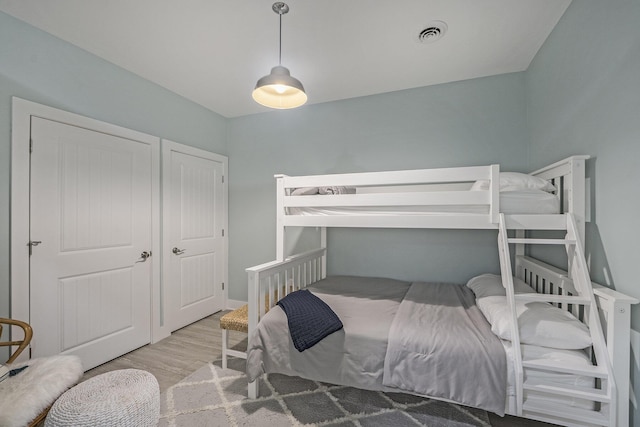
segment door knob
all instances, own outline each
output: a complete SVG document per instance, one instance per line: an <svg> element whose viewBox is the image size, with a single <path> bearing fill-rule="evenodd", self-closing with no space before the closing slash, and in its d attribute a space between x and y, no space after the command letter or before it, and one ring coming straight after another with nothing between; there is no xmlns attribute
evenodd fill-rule
<svg viewBox="0 0 640 427"><path fill-rule="evenodd" d="M143 251L140 255L140 260L136 261L137 262L145 262L148 258L152 256L152 255L151 251Z"/></svg>
<svg viewBox="0 0 640 427"><path fill-rule="evenodd" d="M180 255L184 253L185 251L185 249L180 249L176 247L175 246L172 250L172 253L176 255Z"/></svg>

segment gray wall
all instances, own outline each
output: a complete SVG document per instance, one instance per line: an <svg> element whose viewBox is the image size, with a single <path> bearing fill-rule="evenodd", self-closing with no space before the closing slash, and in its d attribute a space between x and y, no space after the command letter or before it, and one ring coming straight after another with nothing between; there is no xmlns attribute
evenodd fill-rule
<svg viewBox="0 0 640 427"><path fill-rule="evenodd" d="M0 316L8 316L10 304L9 284L10 246L10 171L11 135L10 131L11 111L11 97L15 96L157 136L216 152L220 154L226 154L226 119L200 106L101 59L0 12Z"/></svg>
<svg viewBox="0 0 640 427"><path fill-rule="evenodd" d="M621 1L609 2L580 0L572 3L562 19L534 60L526 75L528 121L531 138L530 152L532 166L536 167L571 154L589 154L594 158L587 163L594 206L591 223L587 224L587 240L593 278L616 289L639 297L635 267L639 253L640 229L631 225L637 220L640 209L639 185L640 181L640 63L640 1ZM640 328L640 310L634 308L633 325ZM606 29L604 33L594 28Z"/></svg>
<svg viewBox="0 0 640 427"><path fill-rule="evenodd" d="M247 300L245 267L273 260L275 256L275 182L272 176L277 173L296 175L478 165L500 163L503 169L521 171L528 167L526 122L523 73L516 73L335 102L308 106L292 111L277 111L229 120L228 146L230 161L230 299ZM473 274L489 270L498 271L497 249L493 232L334 229L329 232L329 272L335 274L372 274L398 278L464 282Z"/></svg>
<svg viewBox="0 0 640 427"><path fill-rule="evenodd" d="M592 223L587 226L587 246L594 279L633 296L640 297L632 267L640 254L635 243L640 240L639 227L632 227L640 209L638 160L640 156L640 7L637 0L595 1L574 1L526 72L492 77L311 106L291 111L278 111L228 120L96 57L0 13L0 271L0 316L9 314L10 97L16 96L230 156L230 299L247 299L245 268L275 258L275 173L300 174L352 172L501 163L503 170L529 170L573 154L589 154L594 157L588 164L593 204ZM489 232L337 229L329 234L330 255L329 268L331 273L376 274L408 279L463 281L476 272L498 269L494 234ZM633 326L640 330L640 309L633 310ZM633 382L640 381L636 369Z"/></svg>
<svg viewBox="0 0 640 427"><path fill-rule="evenodd" d="M640 293L636 272L640 254L640 229L637 225L640 209L640 48L640 3L636 0L618 0L611 2L592 0L573 1L525 74L528 120L531 139L530 152L532 166L536 167L571 154L590 154L594 158L588 162L587 172L591 180L592 222L586 225L586 245L593 279L639 299ZM640 310L637 306L632 309L632 328L640 330ZM640 384L638 369L638 354L633 354L633 384ZM640 413L632 414L636 425L640 425Z"/></svg>

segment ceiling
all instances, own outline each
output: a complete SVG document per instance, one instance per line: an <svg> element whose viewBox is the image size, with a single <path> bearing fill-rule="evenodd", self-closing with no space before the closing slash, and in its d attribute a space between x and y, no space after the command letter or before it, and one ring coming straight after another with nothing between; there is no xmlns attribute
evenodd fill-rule
<svg viewBox="0 0 640 427"><path fill-rule="evenodd" d="M290 11L282 19L282 64L290 69L292 75L302 81L311 104L333 101L486 76L525 70L572 0L396 0L392 2L365 0L289 0ZM234 117L269 111L252 100L251 93L257 79L269 73L272 67L278 64L278 16L271 10L272 0L0 0L0 10L113 63L226 117ZM443 38L433 43L420 43L417 35L434 20L443 21L449 26Z"/></svg>

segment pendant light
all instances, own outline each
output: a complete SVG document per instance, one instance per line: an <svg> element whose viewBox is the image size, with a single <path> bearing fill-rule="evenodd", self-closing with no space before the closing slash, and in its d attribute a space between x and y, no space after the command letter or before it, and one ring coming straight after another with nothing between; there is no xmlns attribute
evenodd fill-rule
<svg viewBox="0 0 640 427"><path fill-rule="evenodd" d="M279 64L271 69L270 74L259 79L252 94L253 99L258 103L264 106L277 109L287 109L299 107L307 102L307 96L301 82L292 76L287 68L281 65L282 25L282 15L289 13L289 6L283 2L275 2L272 7L273 11L279 15L280 27L279 50Z"/></svg>

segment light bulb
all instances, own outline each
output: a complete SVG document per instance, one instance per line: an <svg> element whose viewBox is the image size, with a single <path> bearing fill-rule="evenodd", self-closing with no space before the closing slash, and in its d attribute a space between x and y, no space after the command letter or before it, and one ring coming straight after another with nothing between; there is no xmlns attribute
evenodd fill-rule
<svg viewBox="0 0 640 427"><path fill-rule="evenodd" d="M279 84L275 84L274 87L275 91L279 94L283 94L287 89L287 86Z"/></svg>

